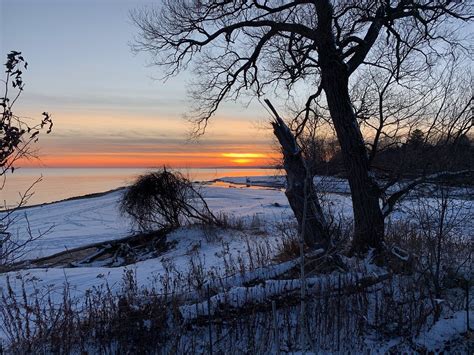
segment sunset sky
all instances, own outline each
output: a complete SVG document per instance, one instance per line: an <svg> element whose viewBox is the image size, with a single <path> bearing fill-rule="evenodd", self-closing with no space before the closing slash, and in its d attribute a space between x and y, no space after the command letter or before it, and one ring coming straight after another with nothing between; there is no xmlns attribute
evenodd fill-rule
<svg viewBox="0 0 474 355"><path fill-rule="evenodd" d="M25 90L15 109L16 114L38 120L43 111L49 112L55 121L52 135L41 137L37 146L42 161L23 162L22 166L70 167L151 167L166 164L175 167L201 167L262 166L274 163L275 152L272 147L271 131L264 129L268 114L258 102L251 102L248 107L242 102L225 104L217 114L206 133L198 142L189 140L189 133L193 127L182 118L189 107L189 100L186 96L186 84L190 79L190 74L185 73L164 83L158 79L163 74L158 68L149 66L147 54L133 55L129 46L137 32L129 18L129 10L149 4L151 0L0 0L0 36L2 57L12 50L21 51L30 65L24 76Z"/></svg>

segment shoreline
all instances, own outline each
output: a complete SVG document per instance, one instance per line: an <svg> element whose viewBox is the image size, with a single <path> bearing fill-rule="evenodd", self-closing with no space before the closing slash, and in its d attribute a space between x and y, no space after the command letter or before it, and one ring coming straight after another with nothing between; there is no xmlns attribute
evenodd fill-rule
<svg viewBox="0 0 474 355"><path fill-rule="evenodd" d="M16 207L9 209L0 210L0 213L16 210L16 211L31 208L41 207L49 205L58 203L84 199L100 197L110 193L126 189L128 186L122 186L120 187L100 192L91 193L82 195L75 196L59 200L54 201L35 204L22 206L20 207Z"/></svg>
<svg viewBox="0 0 474 355"><path fill-rule="evenodd" d="M111 168L91 169L45 169L45 171L38 171L38 169L21 168L8 178L7 186L0 190L1 211L6 211L17 209L22 196L25 191L32 193L26 204L22 204L22 208L29 207L35 207L50 203L59 202L78 197L92 197L97 193L106 193L130 185L140 175L145 174L149 171L142 169L115 169ZM211 181L221 177L238 176L266 176L280 173L268 167L261 169L246 168L240 169L175 169L192 181ZM40 183L31 190L32 185L40 178Z"/></svg>
<svg viewBox="0 0 474 355"><path fill-rule="evenodd" d="M226 188L268 189L284 191L285 183L273 175L261 175L259 176L251 176L247 177L237 176L228 176L217 178L210 180L197 180L191 182L195 183L199 183L210 186ZM24 210L30 208L36 208L58 203L86 199L95 198L126 189L130 185L124 185L115 188L98 192L88 193L48 202L39 203L6 209L1 209L0 214L15 210ZM333 177L320 177L323 185L322 192L331 193L342 195L350 195L350 191L348 190L347 181L344 179ZM461 186L453 187L453 192L458 192L453 195L453 198L467 200L471 200L473 190L469 188L465 191L460 192L456 189L464 189L467 187ZM284 174L278 177L283 178Z"/></svg>
<svg viewBox="0 0 474 355"><path fill-rule="evenodd" d="M3 213L15 210L17 211L32 208L47 206L53 204L78 200L100 197L108 194L126 189L129 186L127 185L112 189L99 192L88 193L88 194L74 196L54 201L21 206L22 207L16 207L5 209L0 210L0 213ZM272 182L268 181L265 185L260 182L257 184L250 184L239 182L230 182L225 179L236 178L238 177L226 176L228 177L219 178L211 180L193 181L193 183L200 183L207 184L211 186L216 183L224 183L229 184L228 188L233 188L229 185L238 185L242 188L258 188L279 189L281 186L275 186ZM261 178L265 178L273 175L263 175L257 177Z"/></svg>

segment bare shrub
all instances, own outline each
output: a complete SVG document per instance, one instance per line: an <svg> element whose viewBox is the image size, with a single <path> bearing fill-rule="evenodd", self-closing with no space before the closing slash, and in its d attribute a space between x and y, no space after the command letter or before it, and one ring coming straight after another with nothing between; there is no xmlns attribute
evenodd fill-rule
<svg viewBox="0 0 474 355"><path fill-rule="evenodd" d="M286 220L287 221L282 221L276 225L276 231L280 236L276 254L275 259L281 262L292 260L300 256L300 242L298 233L297 226L294 222Z"/></svg>
<svg viewBox="0 0 474 355"><path fill-rule="evenodd" d="M35 123L29 123L27 118L21 117L14 113L14 108L24 89L23 72L27 69L28 65L21 52L11 51L7 56L7 60L5 64L5 78L1 81L4 85L4 90L0 98L0 192L5 188L7 174L14 172L20 159L36 158L35 151L31 148L38 140L41 132L50 133L54 124L48 112L42 112L42 118ZM27 220L27 235L16 236L12 231L15 221L14 212L25 205L33 194L32 188L42 179L38 178L24 193L20 194L20 201L13 206L9 205L4 200L4 206L0 206L5 212L0 214L0 272L22 257L26 246L32 241L41 237L44 233L33 234Z"/></svg>
<svg viewBox="0 0 474 355"><path fill-rule="evenodd" d="M12 280L7 276L7 289L0 297L0 315L2 329L9 339L8 347L4 349L10 353L82 353L90 351L101 353L116 353L117 349L127 353L142 353L147 350L160 348L164 341L168 341L166 318L171 322L173 302L165 302L164 297L153 289L140 289L136 282L136 275L129 269L123 274L122 289L116 294L106 283L87 291L82 300L71 295L71 286L66 282L63 288L62 297L57 298L57 293L47 288L42 294L38 288L33 294L27 294L36 283L23 275L17 275L15 282L20 284L17 293L13 287Z"/></svg>
<svg viewBox="0 0 474 355"><path fill-rule="evenodd" d="M310 257L305 264L309 271L313 273L317 273L322 272L321 265L334 264L333 266L341 267L344 269L341 256L349 253L349 248L352 235L352 221L348 219L341 214L337 215L332 210L325 206L327 210L326 214L328 222L328 232L331 239L331 243L325 251L323 256L321 254L322 250L315 250L317 256L316 261ZM280 234L275 260L282 262L294 259L301 256L300 239L296 225L289 220L279 222L276 226L276 233ZM305 246L305 255L309 250Z"/></svg>
<svg viewBox="0 0 474 355"><path fill-rule="evenodd" d="M14 106L24 89L23 71L27 69L28 64L19 51L11 51L7 56L7 60L5 64L5 69L6 76L4 80L0 80L4 83L4 93L0 98L0 106L1 110L0 121L0 177L2 181L0 184L0 191L4 186L7 170L13 172L15 168L15 163L22 158L30 158L35 157L34 151L31 150L31 145L37 142L39 133L47 127L46 134L50 134L53 124L50 115L46 112L42 113L43 117L38 124L34 125L28 124L25 119L18 116L14 113Z"/></svg>
<svg viewBox="0 0 474 355"><path fill-rule="evenodd" d="M416 196L405 206L407 218L392 225L387 228L387 245L396 253L398 252L397 245L407 252L401 258L411 259L404 265L409 265L414 273L413 277L418 277L419 284L425 284L429 291L429 299L434 310L433 321L437 321L445 309L456 308L453 302L457 302L456 298L449 297L450 289L463 289L472 277L472 262L474 247L472 239L465 236L465 229L470 228L471 210L471 201L452 198L450 189L445 186L438 186L435 191L431 191L431 195L428 199L423 191L421 196Z"/></svg>
<svg viewBox="0 0 474 355"><path fill-rule="evenodd" d="M139 228L146 231L152 230L157 227L161 228L168 227L178 227L187 222L198 222L206 224L218 224L218 220L210 210L202 195L191 181L178 172L172 172L165 168L140 176L127 190L124 194L120 204L120 208L122 213L130 215Z"/></svg>
<svg viewBox="0 0 474 355"><path fill-rule="evenodd" d="M0 326L9 339L7 353L127 353L208 353L210 348L209 329L212 334L212 346L216 353L237 354L250 353L261 354L272 348L282 352L291 352L302 349L298 339L303 331L308 335L304 350L324 352L365 353L373 344L366 344L367 336L379 340L398 338L408 344L421 331L428 327L433 314L429 288L419 279L404 275L374 274L374 268L358 260L358 272L346 273L334 273L308 278L305 321L301 323L297 279L288 279L280 272L262 282L263 275L276 269L269 268L234 276L235 264L224 275L212 274L205 270L198 255L191 255L188 272L178 272L170 263L156 284L151 283L145 288L138 287L135 271L125 271L120 289L111 290L107 282L86 292L81 299L73 297L66 282L61 296L55 290L41 291L27 275L18 274L15 280L7 279L7 288L0 299Z"/></svg>
<svg viewBox="0 0 474 355"><path fill-rule="evenodd" d="M242 232L250 228L244 216L237 216L230 214L219 212L215 217L216 219L214 223L210 224L202 224L201 228L204 233L206 241L210 243L215 242L219 242L223 240L219 237L219 233L222 229L227 230L241 231Z"/></svg>
<svg viewBox="0 0 474 355"><path fill-rule="evenodd" d="M245 230L246 226L246 223L244 217L223 213L219 213L216 218L217 218L218 224L221 227L225 229L231 229L241 231Z"/></svg>

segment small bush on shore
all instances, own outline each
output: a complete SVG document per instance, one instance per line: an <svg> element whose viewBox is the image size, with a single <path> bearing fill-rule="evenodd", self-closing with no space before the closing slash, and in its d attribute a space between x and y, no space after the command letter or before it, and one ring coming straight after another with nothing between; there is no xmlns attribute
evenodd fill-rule
<svg viewBox="0 0 474 355"><path fill-rule="evenodd" d="M206 224L218 224L218 220L210 210L202 195L191 181L178 172L171 172L164 167L158 171L152 172L139 176L136 181L132 184L124 194L120 206L122 213L130 215L135 223L141 230L148 231L158 228L171 227L178 227L187 222L200 222Z"/></svg>

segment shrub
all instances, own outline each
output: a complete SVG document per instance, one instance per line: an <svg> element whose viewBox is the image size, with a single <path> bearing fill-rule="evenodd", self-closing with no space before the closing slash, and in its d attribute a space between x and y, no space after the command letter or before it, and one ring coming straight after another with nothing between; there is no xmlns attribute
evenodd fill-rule
<svg viewBox="0 0 474 355"><path fill-rule="evenodd" d="M218 220L210 210L202 195L191 181L178 172L171 172L164 167L160 170L143 175L138 177L136 181L129 187L122 198L120 208L123 214L129 214L141 230L152 230L156 227L162 228L167 227L178 227L187 222L198 222L206 224L218 224Z"/></svg>

